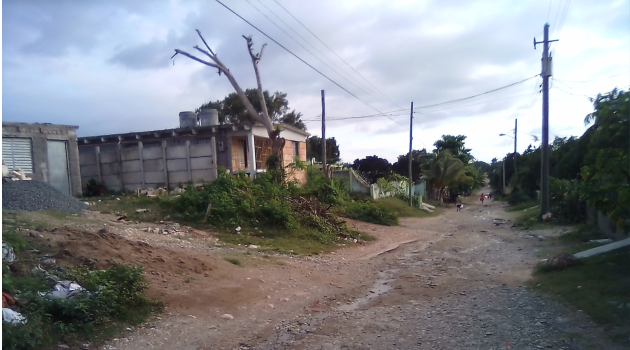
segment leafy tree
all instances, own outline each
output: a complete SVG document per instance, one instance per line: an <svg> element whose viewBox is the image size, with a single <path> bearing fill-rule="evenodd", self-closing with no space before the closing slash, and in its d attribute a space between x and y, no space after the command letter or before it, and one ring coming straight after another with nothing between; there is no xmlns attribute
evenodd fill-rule
<svg viewBox="0 0 630 350"><path fill-rule="evenodd" d="M392 167L390 163L385 159L380 158L375 155L373 156L368 156L363 159L356 159L353 164L352 168L359 171L364 174L371 183L376 183L377 180L382 177L387 177L391 172Z"/></svg>
<svg viewBox="0 0 630 350"><path fill-rule="evenodd" d="M306 141L306 145L307 159L315 158L317 162L322 162L322 149L321 138L317 136L310 136ZM333 164L337 163L340 159L340 152L335 138L326 138L326 164Z"/></svg>
<svg viewBox="0 0 630 350"><path fill-rule="evenodd" d="M412 181L416 184L420 179L423 171L431 159L432 154L427 153L426 148L421 150L412 150ZM408 152L407 154L399 155L397 161L392 166L392 171L400 175L408 177L409 173L409 157Z"/></svg>
<svg viewBox="0 0 630 350"><path fill-rule="evenodd" d="M239 95L234 92L225 97L223 100L211 101L204 104L195 111L199 112L202 109L212 108L218 110L219 116L219 122L222 124L245 123L253 123L254 120ZM275 92L272 96L266 89L263 93L263 95L269 116L274 124L279 123L285 123L306 130L306 126L301 119L302 114L293 110L289 110L287 97L287 93ZM262 106L259 98L257 89L246 89L244 93L247 98L257 113L262 113Z"/></svg>
<svg viewBox="0 0 630 350"><path fill-rule="evenodd" d="M615 90L604 95L598 95L593 101L595 111L587 116L587 120L594 122L592 135L584 161L585 166L581 169L582 183L580 193L582 198L586 200L598 210L608 215L617 227L623 227L626 231L630 230L630 157L629 153L630 117L630 92Z"/></svg>
<svg viewBox="0 0 630 350"><path fill-rule="evenodd" d="M464 135L452 136L454 135L443 135L441 139L436 141L433 145L437 148L432 152L439 153L444 150L449 150L452 156L461 160L465 164L463 165L467 165L472 161L474 161L474 157L470 153L471 149L465 148L465 139L468 138Z"/></svg>

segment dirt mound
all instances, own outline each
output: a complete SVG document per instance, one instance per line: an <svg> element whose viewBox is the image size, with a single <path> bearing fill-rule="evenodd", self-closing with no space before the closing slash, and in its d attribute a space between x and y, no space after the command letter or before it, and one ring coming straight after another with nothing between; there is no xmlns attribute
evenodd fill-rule
<svg viewBox="0 0 630 350"><path fill-rule="evenodd" d="M59 265L64 267L89 266L96 269L105 269L115 263L135 264L143 266L145 276L150 284L148 294L165 302L168 307L185 310L190 313L213 306L222 306L249 300L255 296L257 288L237 280L234 270L241 269L221 259L210 257L206 254L183 249L156 247L140 241L132 241L111 232L104 228L94 232L64 227L56 229L39 229L37 233L29 232L29 236L37 238Z"/></svg>

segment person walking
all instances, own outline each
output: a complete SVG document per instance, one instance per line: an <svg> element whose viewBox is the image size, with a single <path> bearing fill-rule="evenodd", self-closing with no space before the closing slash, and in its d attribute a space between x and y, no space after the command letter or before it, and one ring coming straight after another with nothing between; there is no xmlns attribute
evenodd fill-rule
<svg viewBox="0 0 630 350"><path fill-rule="evenodd" d="M458 195L456 202L457 209L458 213L463 207L462 199L461 195Z"/></svg>
<svg viewBox="0 0 630 350"><path fill-rule="evenodd" d="M491 191L488 196L488 199L491 200L492 200L492 197L493 195Z"/></svg>
<svg viewBox="0 0 630 350"><path fill-rule="evenodd" d="M482 204L483 205L485 197L484 193L482 193L480 199L480 200Z"/></svg>

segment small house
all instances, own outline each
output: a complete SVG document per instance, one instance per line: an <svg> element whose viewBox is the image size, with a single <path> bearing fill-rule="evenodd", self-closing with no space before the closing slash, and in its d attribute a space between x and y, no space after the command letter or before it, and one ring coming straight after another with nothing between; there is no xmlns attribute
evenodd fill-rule
<svg viewBox="0 0 630 350"><path fill-rule="evenodd" d="M2 122L2 162L9 170L20 169L29 177L35 180L46 182L62 192L71 195L80 195L82 186L79 164L79 155L77 143L77 132L78 126L58 125L47 123L36 123Z"/></svg>
<svg viewBox="0 0 630 350"><path fill-rule="evenodd" d="M223 168L232 172L245 172L251 176L266 170L265 162L271 153L271 143L264 126L247 124L219 124L217 110L204 110L198 114L194 112L180 112L180 128L83 137L78 138L79 158L82 182L86 184L91 178L101 182L110 190L121 191L129 191L166 186L170 189L189 182L212 181L217 177L219 168ZM306 162L306 140L310 133L290 125L280 124L281 135L286 141L283 153L284 165L289 165L297 157ZM290 176L301 183L306 183L306 175L304 171L297 171Z"/></svg>

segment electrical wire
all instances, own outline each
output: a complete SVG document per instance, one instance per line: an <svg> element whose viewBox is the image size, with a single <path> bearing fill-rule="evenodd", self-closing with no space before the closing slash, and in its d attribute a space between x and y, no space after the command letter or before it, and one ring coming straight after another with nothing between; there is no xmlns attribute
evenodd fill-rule
<svg viewBox="0 0 630 350"><path fill-rule="evenodd" d="M294 33L318 53L318 54L329 62L340 71L334 71L341 76L364 93L375 99L385 103L391 103L371 91L365 91L364 89L370 90L365 84L361 82L357 79L353 77L337 64L329 58L316 47L307 39L303 37L300 33L293 28L271 9L260 0L257 0L262 6L286 26L288 29ZM273 23L279 28L281 28L277 24ZM402 108L397 106L395 107ZM343 73L344 77L341 73Z"/></svg>
<svg viewBox="0 0 630 350"><path fill-rule="evenodd" d="M613 75L602 78L599 78L591 80L571 80L561 79L555 78L555 80L563 82L578 83L587 83L591 82L600 81L612 78L618 76L630 73L630 71L626 71L624 72L618 73Z"/></svg>
<svg viewBox="0 0 630 350"><path fill-rule="evenodd" d="M397 107L402 108L401 106L397 104L393 101L385 94L374 85L370 81L357 71L348 63L333 50L326 44L314 33L290 12L276 0L273 1L294 19L304 28L329 50L338 58L362 78L371 86L382 95Z"/></svg>
<svg viewBox="0 0 630 350"><path fill-rule="evenodd" d="M251 26L265 36L296 58L302 62L334 84L346 92L372 109L376 110L377 112L382 113L381 111L374 107L357 96L345 88L335 81L330 78L297 55L264 32L230 8L218 0L214 0L218 3ZM394 122L398 123L398 122L390 118Z"/></svg>
<svg viewBox="0 0 630 350"><path fill-rule="evenodd" d="M414 109L423 109L435 106L458 102L474 98L480 96L488 94L508 88L512 86L517 85L537 77L540 74L536 74L536 75L514 83L498 88L491 90L478 94L463 98L448 101L434 104L417 107L414 107Z"/></svg>
<svg viewBox="0 0 630 350"><path fill-rule="evenodd" d="M347 82L351 84L356 88L360 90L364 93L371 96L372 98L379 99L368 92L367 92L353 82L348 79L317 56L296 39L265 14L251 2L248 0L246 0L251 6L268 20L290 38L320 62L323 64L333 72L338 75ZM263 6L268 9L263 3L259 1ZM318 53L317 49L315 49Z"/></svg>

